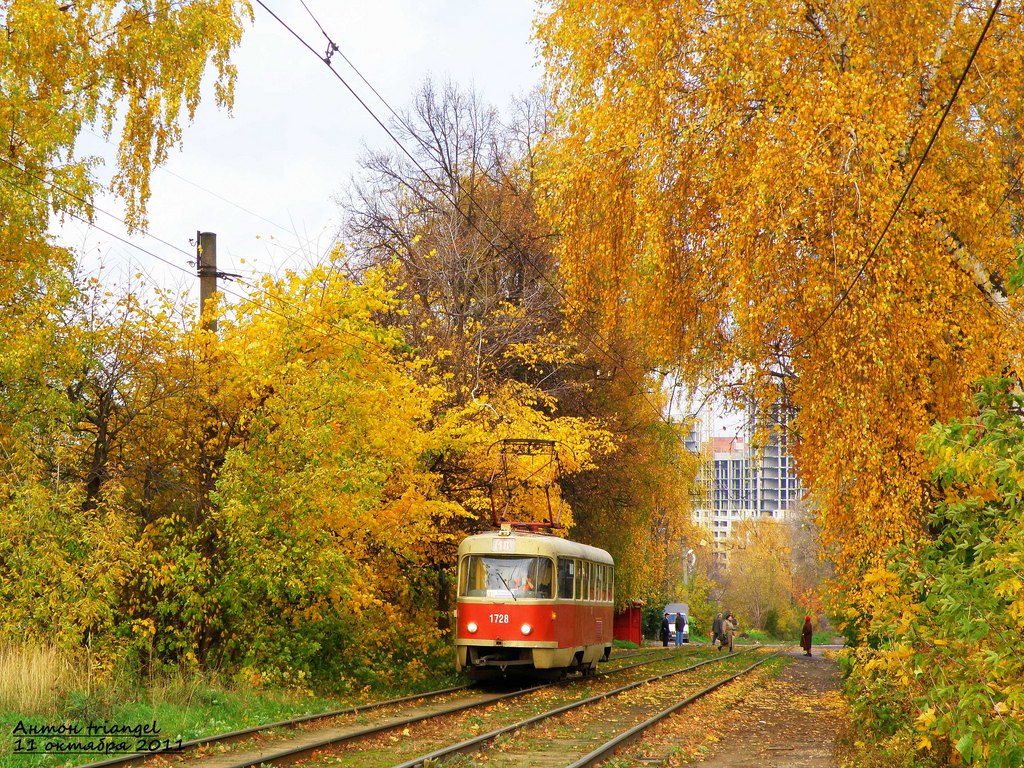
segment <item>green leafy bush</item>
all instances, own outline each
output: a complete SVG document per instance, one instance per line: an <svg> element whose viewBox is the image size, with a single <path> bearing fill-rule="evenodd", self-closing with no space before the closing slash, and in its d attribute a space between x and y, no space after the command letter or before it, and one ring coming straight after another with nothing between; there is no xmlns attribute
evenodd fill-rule
<svg viewBox="0 0 1024 768"><path fill-rule="evenodd" d="M869 573L866 580L887 598L880 604L867 644L855 653L850 681L864 721L890 739L913 732L917 735L915 766L960 759L966 765L1007 768L1024 764L1024 656L1018 651L1024 623L1024 400L1010 379L985 380L977 396L978 416L936 426L920 441L924 453L933 463L933 508L927 517L931 535L916 549L906 546L891 554L887 571Z"/></svg>

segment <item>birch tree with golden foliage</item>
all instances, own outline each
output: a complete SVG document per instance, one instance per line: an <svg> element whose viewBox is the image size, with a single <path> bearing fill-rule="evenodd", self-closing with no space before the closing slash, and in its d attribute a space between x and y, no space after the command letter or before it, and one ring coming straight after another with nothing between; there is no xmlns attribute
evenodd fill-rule
<svg viewBox="0 0 1024 768"><path fill-rule="evenodd" d="M228 58L252 12L247 2L236 0L137 1L91 0L64 3L47 0L8 0L0 4L0 284L0 444L4 461L0 478L0 516L4 530L0 577L4 585L3 633L20 641L42 636L69 651L91 649L99 634L108 634L103 655L121 640L109 638L114 625L118 585L136 565L132 528L120 502L125 490L108 429L125 427L125 399L134 408L143 389L114 393L100 381L121 358L138 374L145 347L117 346L117 338L139 340L143 326L133 314L119 330L102 323L74 328L84 295L72 276L75 254L56 245L47 233L54 213L91 220L91 202L100 187L96 171L99 159L82 154L77 141L88 127L119 139L111 190L125 202L129 227L144 226L150 173L181 140L181 123L192 116L199 102L204 75L212 68L214 99L230 107L235 71ZM147 339L160 346L168 339L155 334ZM127 385L145 388L144 374ZM116 437L119 449L129 432Z"/></svg>
<svg viewBox="0 0 1024 768"><path fill-rule="evenodd" d="M968 71L967 62L987 23L988 11L968 2L730 2L581 3L551 2L538 30L556 104L556 135L547 150L549 214L559 235L558 256L576 303L602 309L609 322L641 327L660 356L676 362L687 381L705 386L734 385L766 412L780 400L796 408L799 470L817 502L824 546L837 565L836 579L857 623L867 602L858 575L883 563L887 548L921 536L927 472L915 444L932 423L967 411L973 382L1009 362L1020 349L1020 332L1006 317L1020 308L1020 298L1005 287L1008 272L1019 268L1021 133L1024 20L1020 3L1003 3ZM950 111L934 144L929 143L948 104Z"/></svg>

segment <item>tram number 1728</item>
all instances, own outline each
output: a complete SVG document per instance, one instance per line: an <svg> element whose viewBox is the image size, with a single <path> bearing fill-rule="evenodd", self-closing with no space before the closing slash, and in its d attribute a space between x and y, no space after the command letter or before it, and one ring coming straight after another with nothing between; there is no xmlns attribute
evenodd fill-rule
<svg viewBox="0 0 1024 768"><path fill-rule="evenodd" d="M519 673L527 675L557 675L572 670L588 673L611 651L614 568L611 556L603 550L550 535L507 529L468 537L459 547L456 666L476 679Z"/></svg>

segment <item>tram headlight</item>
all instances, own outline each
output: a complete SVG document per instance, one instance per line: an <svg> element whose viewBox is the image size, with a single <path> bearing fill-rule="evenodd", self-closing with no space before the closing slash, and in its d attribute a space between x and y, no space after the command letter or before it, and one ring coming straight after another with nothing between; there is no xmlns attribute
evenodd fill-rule
<svg viewBox="0 0 1024 768"><path fill-rule="evenodd" d="M467 624L466 628L469 633L476 633L478 629L478 625L472 621Z"/></svg>
<svg viewBox="0 0 1024 768"><path fill-rule="evenodd" d="M524 623L521 627L521 631L523 635L530 635L532 631L532 626L528 623Z"/></svg>

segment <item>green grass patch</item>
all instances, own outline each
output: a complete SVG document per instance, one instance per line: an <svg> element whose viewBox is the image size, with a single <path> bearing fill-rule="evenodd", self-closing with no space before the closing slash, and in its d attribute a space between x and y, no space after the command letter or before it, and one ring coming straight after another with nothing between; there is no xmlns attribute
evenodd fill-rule
<svg viewBox="0 0 1024 768"><path fill-rule="evenodd" d="M737 640L744 643L757 642L764 644L799 644L800 640L799 634L780 637L759 629L750 629L742 632L737 636ZM812 636L812 646L833 644L836 637L833 632L815 632Z"/></svg>
<svg viewBox="0 0 1024 768"><path fill-rule="evenodd" d="M765 631L758 629L748 629L737 635L736 640L743 643L758 642L764 644L776 644L782 641Z"/></svg>
<svg viewBox="0 0 1024 768"><path fill-rule="evenodd" d="M323 696L310 691L243 686L211 676L175 674L147 686L112 686L87 694L73 690L43 711L30 712L5 706L0 711L0 768L53 768L57 766L76 766L105 759L103 754L70 755L53 752L42 754L15 753L20 735L22 750L30 746L29 738L34 738L36 751L44 750L46 743L96 739L96 734L88 735L89 724L135 728L149 727L144 739L186 741L293 718L301 715L319 713L435 689L463 682L452 672L403 690L367 688L351 696ZM14 733L21 723L21 732L32 727L58 727L62 725L79 729L81 735L29 736ZM137 750L137 740L129 736L122 738Z"/></svg>
<svg viewBox="0 0 1024 768"><path fill-rule="evenodd" d="M63 725L78 732L53 736L21 736L20 747L42 752L50 741L68 747L70 742L96 740L100 734L89 726L140 729L140 738L147 741L184 741L340 707L344 702L303 692L279 690L240 690L211 681L198 679L191 681L180 679L135 692L106 690L91 696L75 691L49 712L28 715L10 710L0 711L0 766L47 768L51 766L78 765L103 759L103 754L65 755L56 751L44 754L15 753L20 732L34 727L58 727ZM132 751L138 749L140 739L128 735L116 737L116 741L126 743Z"/></svg>

